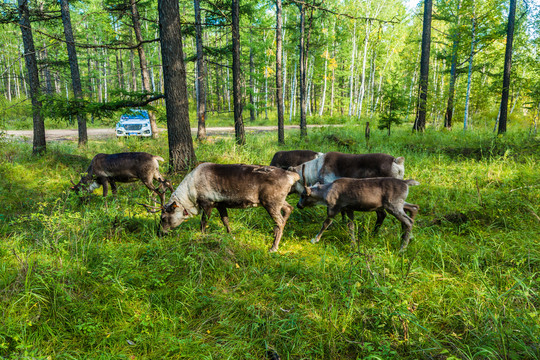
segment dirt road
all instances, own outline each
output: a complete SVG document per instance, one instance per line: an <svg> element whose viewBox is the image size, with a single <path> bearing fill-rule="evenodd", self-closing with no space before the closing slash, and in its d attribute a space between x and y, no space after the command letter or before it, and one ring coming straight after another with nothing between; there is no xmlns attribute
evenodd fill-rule
<svg viewBox="0 0 540 360"><path fill-rule="evenodd" d="M46 129L46 141L76 141L78 137L77 129ZM88 139L103 139L115 137L115 128L88 128ZM31 142L33 137L33 130L9 130L5 132L10 136ZM207 135L211 136L234 133L234 127L209 127L207 130ZM277 126L247 126L244 131L249 132L272 131L277 131ZM299 125L286 125L285 130L294 129L299 129ZM328 126L326 125L308 125L308 128ZM196 128L191 128L192 134L196 134L197 130ZM162 128L158 130L161 133L167 130Z"/></svg>

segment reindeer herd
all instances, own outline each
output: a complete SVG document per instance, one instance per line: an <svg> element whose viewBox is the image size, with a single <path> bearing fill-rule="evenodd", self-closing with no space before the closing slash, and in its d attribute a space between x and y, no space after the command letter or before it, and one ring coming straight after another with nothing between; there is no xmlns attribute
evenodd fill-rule
<svg viewBox="0 0 540 360"><path fill-rule="evenodd" d="M320 231L310 242L317 243L337 214L341 213L347 218L351 241L355 242L354 211L376 211L377 218L374 231L378 231L388 212L402 223L401 251L405 250L409 242L413 223L420 207L406 202L409 186L420 185L416 180L404 180L404 158L380 153L364 154L349 154L337 152L322 153L308 150L277 151L269 166L258 165L202 163L187 175L176 189L159 173L159 163L163 158L142 152L133 152L113 154L96 154L85 174L71 189L77 192L85 190L89 193L103 185L103 196L108 195L108 184L116 195L116 182L131 182L139 180L160 197L160 206L143 205L150 212L161 212L160 233L165 234L180 225L184 220L201 213L201 232L205 232L207 221L213 209L217 209L227 232L231 233L227 209L263 206L275 223L273 243L269 251L277 251L284 227L293 209L286 199L288 195L295 193L301 195L297 205L298 209L318 205L326 205L328 214ZM166 188L173 192L165 204ZM153 181L159 182L157 188Z"/></svg>

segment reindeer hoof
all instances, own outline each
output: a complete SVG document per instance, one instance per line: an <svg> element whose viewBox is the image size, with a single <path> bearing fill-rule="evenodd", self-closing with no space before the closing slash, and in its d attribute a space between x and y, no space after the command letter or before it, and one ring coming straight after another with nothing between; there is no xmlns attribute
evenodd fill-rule
<svg viewBox="0 0 540 360"><path fill-rule="evenodd" d="M319 241L315 238L313 238L313 240L312 238L310 242L313 244L315 244Z"/></svg>
<svg viewBox="0 0 540 360"><path fill-rule="evenodd" d="M277 251L278 249L274 247L272 247L267 251L270 253L278 252Z"/></svg>

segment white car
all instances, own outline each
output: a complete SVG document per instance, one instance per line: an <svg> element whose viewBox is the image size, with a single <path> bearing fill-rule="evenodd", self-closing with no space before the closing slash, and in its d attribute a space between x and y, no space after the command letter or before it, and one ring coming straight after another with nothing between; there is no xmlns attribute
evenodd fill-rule
<svg viewBox="0 0 540 360"><path fill-rule="evenodd" d="M116 137L131 136L137 136L148 137L152 136L152 132L148 112L145 110L132 109L128 112L127 112L121 116L120 121L116 125Z"/></svg>

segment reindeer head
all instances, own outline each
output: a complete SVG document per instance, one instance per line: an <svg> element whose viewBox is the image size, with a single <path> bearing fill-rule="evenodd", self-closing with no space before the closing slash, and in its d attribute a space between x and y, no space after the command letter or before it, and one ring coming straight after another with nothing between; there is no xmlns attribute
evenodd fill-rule
<svg viewBox="0 0 540 360"><path fill-rule="evenodd" d="M155 213L161 210L160 223L160 228L159 233L163 235L167 234L171 228L173 229L180 225L185 219L190 217L189 213L182 205L177 203L176 201L172 201L172 202L165 205L157 206L152 206L144 204L139 204L146 208L149 213Z"/></svg>

